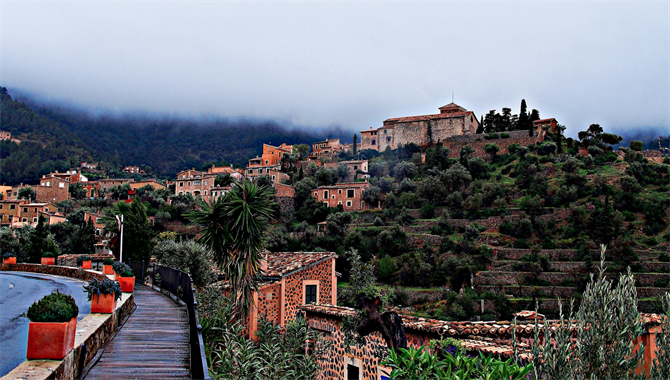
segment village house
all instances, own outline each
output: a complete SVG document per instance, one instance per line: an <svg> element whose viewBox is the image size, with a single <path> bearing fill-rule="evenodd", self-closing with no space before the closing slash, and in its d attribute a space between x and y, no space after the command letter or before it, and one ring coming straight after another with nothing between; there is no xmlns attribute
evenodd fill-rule
<svg viewBox="0 0 670 380"><path fill-rule="evenodd" d="M4 200L0 201L0 226L15 227L21 227L26 224L36 226L40 215L44 216L47 224L52 224L58 221L64 221L65 219L63 215L57 213L57 208L53 205L49 203L30 203L23 199L17 199L13 200Z"/></svg>
<svg viewBox="0 0 670 380"><path fill-rule="evenodd" d="M65 179L52 175L49 176L43 176L40 180L40 186L32 186L32 188L36 194L36 202L60 202L70 198L69 189L70 183L69 179Z"/></svg>
<svg viewBox="0 0 670 380"><path fill-rule="evenodd" d="M341 165L347 167L348 174L344 181L353 181L360 177L361 178L369 178L368 169L368 160L354 160L352 161L330 162L324 164L324 167L329 168L336 168Z"/></svg>
<svg viewBox="0 0 670 380"><path fill-rule="evenodd" d="M211 190L215 185L215 181L217 174L210 174L196 170L193 168L191 169L182 171L178 173L175 188L175 195L181 195L190 194L194 196L199 196L207 200L211 198Z"/></svg>
<svg viewBox="0 0 670 380"><path fill-rule="evenodd" d="M382 128L361 131L361 144L360 149L371 149L383 151L388 147L395 150L401 145L412 143L422 146L427 146L449 138L455 136L474 134L480 124L474 113L454 103L451 103L439 108L439 114L394 118L384 120Z"/></svg>
<svg viewBox="0 0 670 380"><path fill-rule="evenodd" d="M277 172L281 170L282 163L282 159L286 154L290 154L292 152L293 146L284 143L277 147L267 144L263 144L263 152L261 157L256 157L249 160L245 173L246 178L253 180L253 178L264 175L270 175L270 170Z"/></svg>
<svg viewBox="0 0 670 380"><path fill-rule="evenodd" d="M481 353L507 359L514 355L512 339L512 330L516 332L517 351L522 362L528 362L532 354L530 348L535 338L534 331L536 314L539 323L545 324L545 317L533 311L523 311L516 314L517 322L516 327L509 321L485 321L478 322L464 321L454 322L430 319L401 314L408 347L418 348L429 345L431 341L446 338L458 339L467 353L475 355ZM359 312L352 308L315 303L301 306L308 326L316 330L330 347L330 351L319 364L324 371L318 379L346 379L375 380L388 379L382 371L391 371L379 364L388 355L388 347L379 333L375 332L368 336L364 346L352 346L350 352L344 352L344 333L342 329L344 318L355 316ZM645 345L645 357L652 358L655 354L655 335L659 332L661 317L655 314L642 314L643 324L646 332L640 339ZM552 329L557 328L560 321L546 320ZM541 333L540 339L545 339Z"/></svg>
<svg viewBox="0 0 670 380"><path fill-rule="evenodd" d="M83 175L75 170L69 170L64 173L60 173L56 171L53 173L48 174L50 175L43 176L43 178L48 177L56 177L61 179L66 180L72 184L80 182L87 182L88 178Z"/></svg>
<svg viewBox="0 0 670 380"><path fill-rule="evenodd" d="M0 201L0 226L4 227L7 226L11 226L15 222L20 221L21 210L20 206L29 203L23 199L6 199Z"/></svg>
<svg viewBox="0 0 670 380"><path fill-rule="evenodd" d="M288 181L291 177L287 174L277 170L270 170L267 175L268 175L273 183L280 183L284 181Z"/></svg>
<svg viewBox="0 0 670 380"><path fill-rule="evenodd" d="M312 144L312 148L313 152L308 156L312 159L317 159L324 156L329 157L336 153L345 149L344 145L340 143L340 139L326 139L328 140L316 142Z"/></svg>
<svg viewBox="0 0 670 380"><path fill-rule="evenodd" d="M140 169L140 167L136 166L127 166L122 169L123 174L124 173L133 174L144 174L144 170Z"/></svg>
<svg viewBox="0 0 670 380"><path fill-rule="evenodd" d="M22 142L18 139L14 138L12 138L11 132L7 131L0 131L0 141L9 141L19 144Z"/></svg>
<svg viewBox="0 0 670 380"><path fill-rule="evenodd" d="M546 119L542 119L533 121L533 128L539 133L543 130L547 130L552 133L556 133L556 128L558 124L557 120L554 118L548 118Z"/></svg>
<svg viewBox="0 0 670 380"><path fill-rule="evenodd" d="M234 168L231 166L226 166L218 167L214 165L206 170L208 174L232 174L244 174L244 172L242 169Z"/></svg>
<svg viewBox="0 0 670 380"><path fill-rule="evenodd" d="M255 295L256 302L252 305L247 323L249 337L253 339L258 328L258 321L261 316L266 320L282 327L287 323L295 319L302 306L313 303L322 303L337 304L337 279L335 269L336 254L332 252L266 252L262 265L263 272L262 281ZM230 290L228 281L221 281L219 284L226 293Z"/></svg>
<svg viewBox="0 0 670 380"><path fill-rule="evenodd" d="M357 211L373 208L371 205L367 205L363 199L363 193L369 186L369 182L351 182L347 183L340 183L330 186L321 186L311 192L318 202L322 202L329 207L336 207L341 204L343 208L346 212Z"/></svg>

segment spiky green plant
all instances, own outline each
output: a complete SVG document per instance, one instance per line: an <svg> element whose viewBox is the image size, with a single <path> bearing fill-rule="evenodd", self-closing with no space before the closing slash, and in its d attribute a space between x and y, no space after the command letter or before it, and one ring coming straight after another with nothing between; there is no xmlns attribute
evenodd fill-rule
<svg viewBox="0 0 670 380"><path fill-rule="evenodd" d="M237 312L242 319L246 317L253 302L253 292L257 290L261 274L262 252L264 248L263 238L268 220L272 219L274 201L272 191L269 187L257 186L250 182L245 181L240 183L235 183L230 191L224 197L218 198L209 203L203 201L199 203L200 210L188 215L193 224L203 227L202 236L198 241L213 250L215 260L230 282Z"/></svg>

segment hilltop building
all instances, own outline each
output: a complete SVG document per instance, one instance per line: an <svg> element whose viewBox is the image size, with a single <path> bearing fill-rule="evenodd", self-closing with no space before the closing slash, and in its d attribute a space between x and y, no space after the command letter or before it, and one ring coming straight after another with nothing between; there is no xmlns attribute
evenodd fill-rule
<svg viewBox="0 0 670 380"><path fill-rule="evenodd" d="M346 212L357 211L374 208L374 205L367 205L363 198L363 193L369 186L369 182L351 182L347 183L340 183L330 186L321 186L311 192L318 202L322 202L329 207L336 207L341 204L343 208Z"/></svg>
<svg viewBox="0 0 670 380"><path fill-rule="evenodd" d="M382 128L361 131L361 142L360 149L371 149L383 151L388 147L395 149L402 145L412 143L422 146L427 146L447 139L451 137L472 134L476 133L480 123L474 113L454 103L451 103L439 108L439 114L394 118L384 120Z"/></svg>

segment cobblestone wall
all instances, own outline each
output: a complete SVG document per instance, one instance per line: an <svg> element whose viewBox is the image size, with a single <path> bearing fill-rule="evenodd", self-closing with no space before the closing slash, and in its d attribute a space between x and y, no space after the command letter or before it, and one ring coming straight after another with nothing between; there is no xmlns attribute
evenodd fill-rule
<svg viewBox="0 0 670 380"><path fill-rule="evenodd" d="M452 137L443 141L443 146L450 150L449 156L452 158L458 158L460 155L460 149L467 144L471 145L474 150L473 157L488 157L484 150L485 144L496 144L500 149L499 154L508 153L508 147L512 144L518 144L521 146L525 146L536 143L542 140L535 137L529 137L527 131L512 131L507 133L511 136L508 138L491 139L489 140L485 139L486 134L477 134L458 136Z"/></svg>

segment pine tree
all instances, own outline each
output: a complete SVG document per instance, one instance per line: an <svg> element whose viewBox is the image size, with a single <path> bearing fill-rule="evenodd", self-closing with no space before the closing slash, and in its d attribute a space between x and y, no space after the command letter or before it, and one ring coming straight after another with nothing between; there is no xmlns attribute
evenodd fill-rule
<svg viewBox="0 0 670 380"><path fill-rule="evenodd" d="M520 112L518 117L517 128L519 130L523 130L528 129L528 118L527 107L525 99L522 99L521 102L520 108Z"/></svg>
<svg viewBox="0 0 670 380"><path fill-rule="evenodd" d="M28 255L30 262L38 263L41 259L43 253L47 251L49 246L48 237L49 234L46 226L44 217L40 214L37 226L30 237L30 243L28 249ZM55 254L57 252L51 252Z"/></svg>
<svg viewBox="0 0 670 380"><path fill-rule="evenodd" d="M128 213L125 215L123 237L124 258L129 258L135 260L140 260L149 261L152 247L151 242L151 233L149 227L149 223L144 205L136 198L132 202Z"/></svg>
<svg viewBox="0 0 670 380"><path fill-rule="evenodd" d="M354 133L353 139L352 152L354 156L357 154L357 144L358 138L356 133Z"/></svg>

